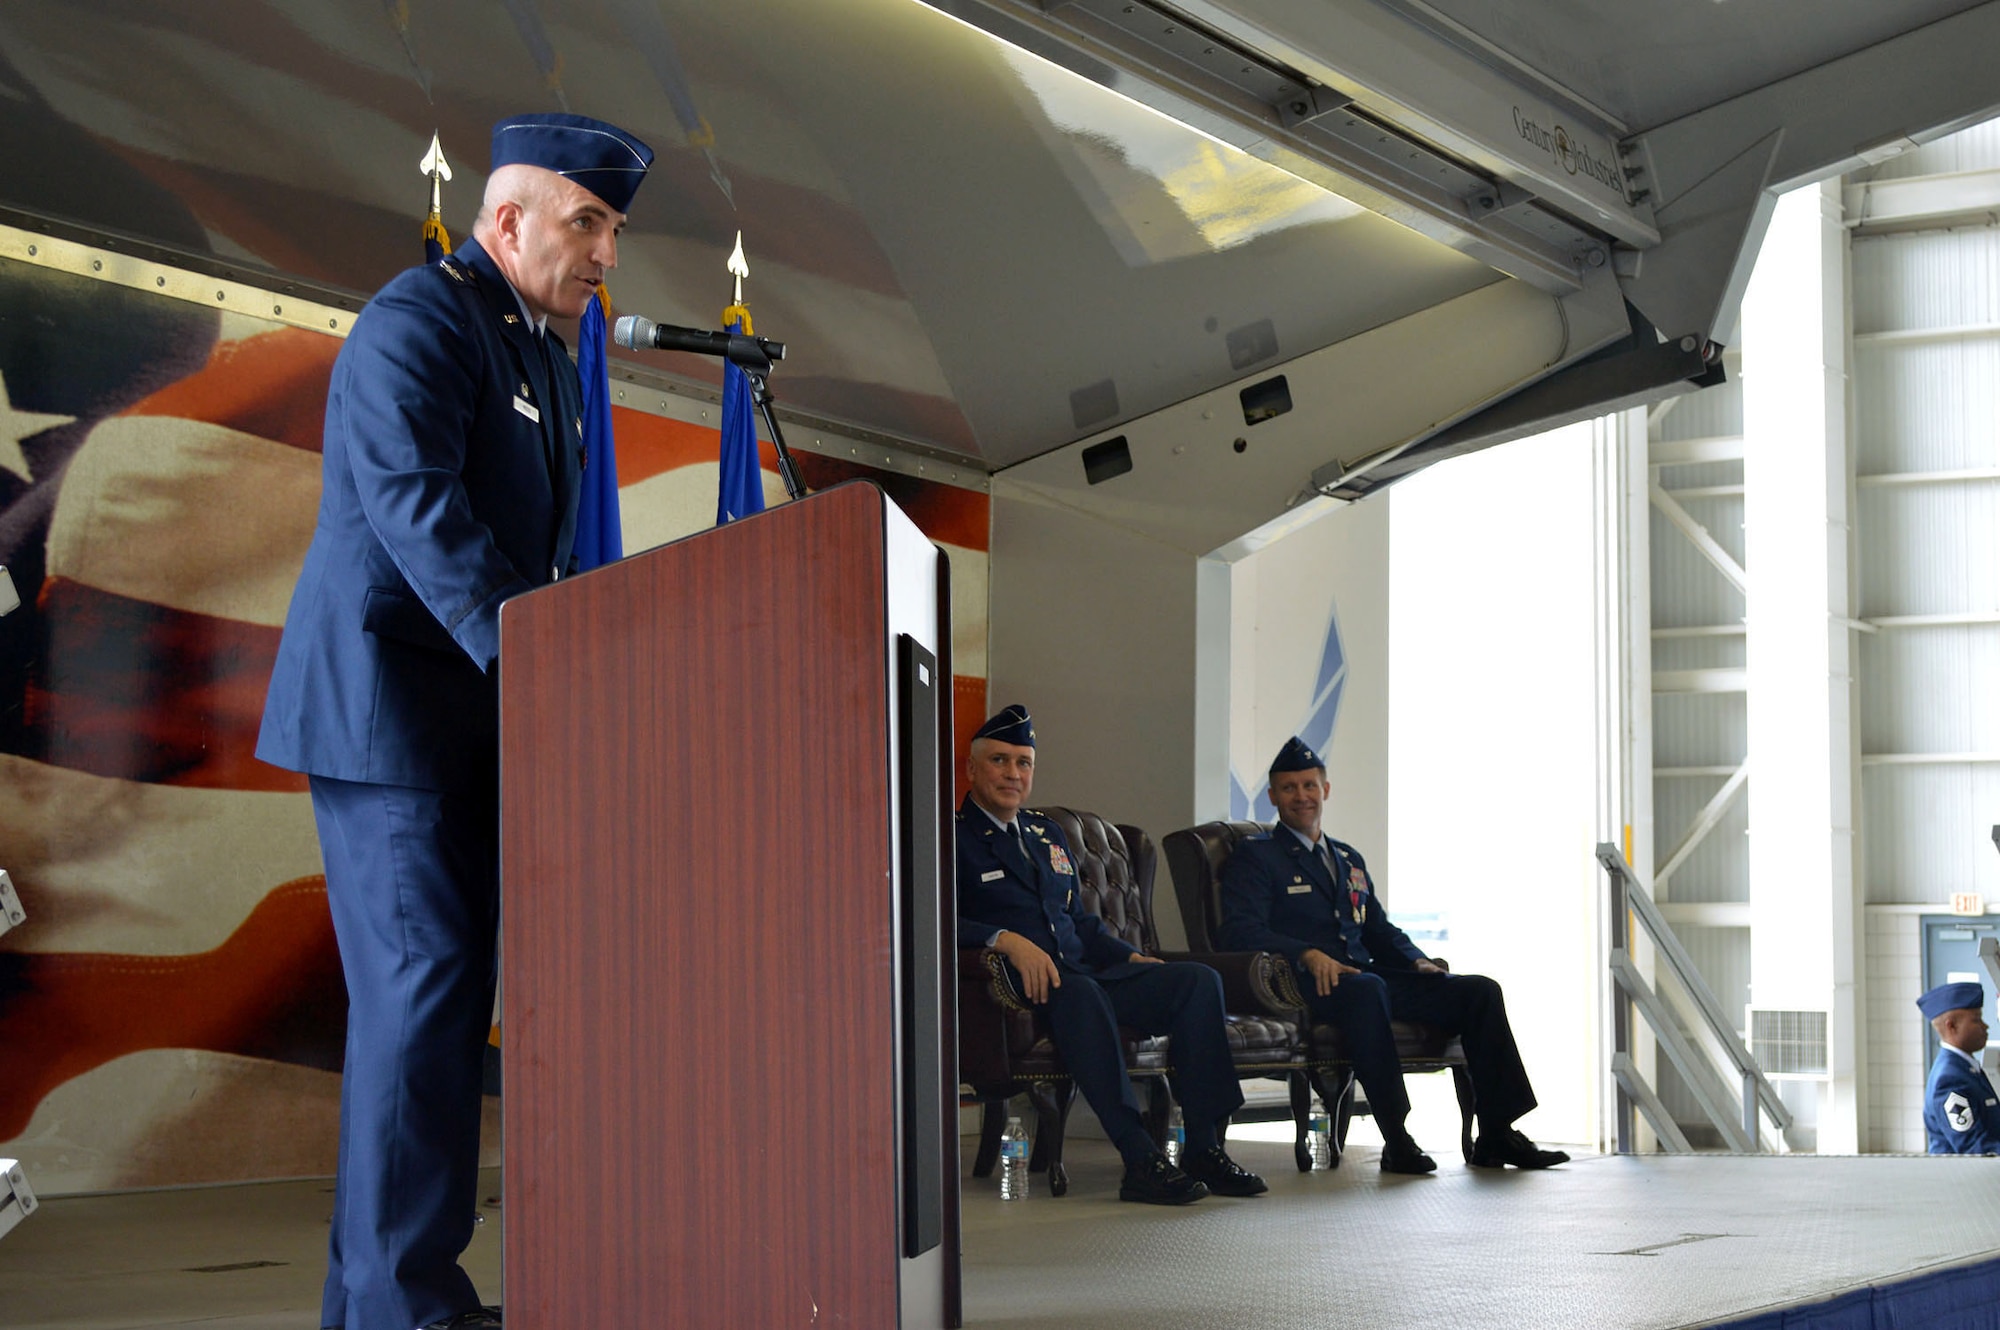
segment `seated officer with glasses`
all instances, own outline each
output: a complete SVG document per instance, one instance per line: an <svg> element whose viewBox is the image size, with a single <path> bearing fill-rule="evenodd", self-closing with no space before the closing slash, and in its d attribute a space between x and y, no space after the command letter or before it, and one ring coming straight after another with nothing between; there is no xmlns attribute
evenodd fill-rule
<svg viewBox="0 0 2000 1330"><path fill-rule="evenodd" d="M1262 1178L1239 1167L1221 1147L1219 1128L1244 1101L1226 1041L1221 980L1214 970L1194 962L1161 962L1114 936L1077 899L1078 876L1066 840L1054 822L1023 808L1034 781L1035 734L1026 709L1016 704L986 721L971 743L968 770L972 789L955 816L960 946L994 948L1003 954L1021 989L1043 1018L1071 1076L1125 1162L1120 1200L1178 1206L1209 1195L1251 1196L1268 1190ZM1126 1068L1119 1026L1170 1038L1171 1086L1184 1115L1186 1152L1178 1169L1159 1152L1146 1128Z"/></svg>

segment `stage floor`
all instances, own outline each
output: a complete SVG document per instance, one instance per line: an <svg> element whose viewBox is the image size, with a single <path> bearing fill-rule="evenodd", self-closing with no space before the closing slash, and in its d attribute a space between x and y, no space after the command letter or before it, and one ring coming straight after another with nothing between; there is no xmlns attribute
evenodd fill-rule
<svg viewBox="0 0 2000 1330"><path fill-rule="evenodd" d="M1271 1194L1251 1200L1211 1199L1179 1211L1117 1203L1117 1159L1102 1141L1080 1140L1072 1147L1070 1195L1051 1199L1038 1176L1026 1202L1000 1203L993 1180L967 1180L964 1200L967 1325L995 1330L1267 1326L1609 1327L1697 1326L2000 1253L2000 1160L1913 1157L1587 1158L1543 1174L1473 1172L1443 1152L1433 1178L1384 1178L1365 1144L1335 1173L1297 1174L1287 1144L1239 1141L1234 1153L1273 1182ZM48 1200L0 1244L0 1325L27 1330L102 1330L179 1325L295 1330L316 1326L330 1183L286 1183ZM499 1209L489 1205L466 1264L489 1297L499 1286ZM487 1173L482 1195L497 1195L498 1176Z"/></svg>

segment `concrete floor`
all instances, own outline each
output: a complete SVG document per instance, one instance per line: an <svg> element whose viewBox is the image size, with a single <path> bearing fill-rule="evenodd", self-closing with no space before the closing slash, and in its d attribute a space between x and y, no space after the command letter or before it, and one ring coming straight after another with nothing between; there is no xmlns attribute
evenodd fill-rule
<svg viewBox="0 0 2000 1330"><path fill-rule="evenodd" d="M1117 1158L1099 1141L1074 1143L1069 1196L1049 1198L1037 1178L1026 1202L1001 1203L994 1180L967 1180L963 1200L967 1323L992 1330L1223 1327L1674 1327L1697 1325L2000 1252L2000 1160L1908 1157L1587 1158L1545 1174L1473 1172L1442 1150L1438 1175L1413 1179L1380 1175L1373 1146L1360 1141L1338 1172L1298 1175L1283 1142L1238 1139L1233 1152L1272 1181L1272 1194L1251 1200L1211 1199L1179 1211L1117 1203ZM330 1184L291 1182L50 1200L0 1243L0 1325L27 1330L110 1330L171 1325L256 1330L305 1330L316 1325ZM499 1211L489 1204L466 1264L489 1298L499 1288ZM482 1195L497 1196L498 1176L485 1175Z"/></svg>

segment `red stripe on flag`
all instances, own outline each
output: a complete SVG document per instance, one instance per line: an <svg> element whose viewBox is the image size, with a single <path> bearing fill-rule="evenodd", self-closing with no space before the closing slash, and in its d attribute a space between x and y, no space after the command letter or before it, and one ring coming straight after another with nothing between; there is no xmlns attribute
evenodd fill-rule
<svg viewBox="0 0 2000 1330"><path fill-rule="evenodd" d="M168 416L203 421L314 452L321 450L327 397L332 367L342 342L332 335L287 328L217 344L205 368L158 391L130 407L123 414L137 416Z"/></svg>
<svg viewBox="0 0 2000 1330"><path fill-rule="evenodd" d="M304 791L306 777L258 762L253 753L280 632L277 628L171 609L56 577L44 584L39 603L47 628L47 650L33 662L25 697L26 755L46 763L107 777L177 785L256 791Z"/></svg>
<svg viewBox="0 0 2000 1330"><path fill-rule="evenodd" d="M340 1069L345 1035L346 995L322 876L288 882L271 891L221 946L209 952L169 957L103 953L0 953L0 1046L7 1054L7 1093L0 1101L0 1142L21 1136L41 1099L62 1083L122 1056L155 1048L195 1049L272 1060L334 1071Z"/></svg>
<svg viewBox="0 0 2000 1330"><path fill-rule="evenodd" d="M719 459L719 429L670 419L614 405L612 416L620 486L627 486L674 469Z"/></svg>

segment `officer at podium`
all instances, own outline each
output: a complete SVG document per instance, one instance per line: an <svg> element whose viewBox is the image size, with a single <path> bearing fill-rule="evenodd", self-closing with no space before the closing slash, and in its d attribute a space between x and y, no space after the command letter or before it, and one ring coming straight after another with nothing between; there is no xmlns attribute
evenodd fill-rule
<svg viewBox="0 0 2000 1330"><path fill-rule="evenodd" d="M1941 1046L1928 1078L1924 1114L1929 1154L2000 1154L2000 1101L1982 1066L1978 1055L1988 1042L1988 1028L1982 1016L1983 990L1979 983L1959 981L1937 986L1917 999L1917 1005L1939 1035Z"/></svg>
<svg viewBox="0 0 2000 1330"><path fill-rule="evenodd" d="M275 660L257 752L261 759L308 775L349 1001L336 1188L321 1325L370 1330L499 1325L458 1262L475 1225L483 1059L495 990L498 907L497 680L500 605L568 571L583 467L579 376L547 319L580 317L617 255L617 236L653 153L622 129L584 116L548 114L503 119L492 132L492 169L472 239L442 261L399 274L359 314L334 366L327 399L321 507Z"/></svg>
<svg viewBox="0 0 2000 1330"><path fill-rule="evenodd" d="M1209 1195L1252 1196L1268 1190L1265 1181L1229 1159L1218 1130L1244 1101L1227 1043L1221 982L1214 969L1194 962L1161 962L1111 933L1076 898L1079 880L1070 846L1054 821L1025 809L1034 774L1035 733L1026 709L1016 704L991 717L975 734L968 761L971 791L957 812L955 838L961 947L991 947L1003 953L1025 995L1045 1018L1057 1051L1125 1163L1120 1200L1178 1206ZM1178 1168L1155 1148L1142 1119L1126 1067L1120 1025L1170 1038L1171 1084L1183 1110L1187 1148Z"/></svg>

